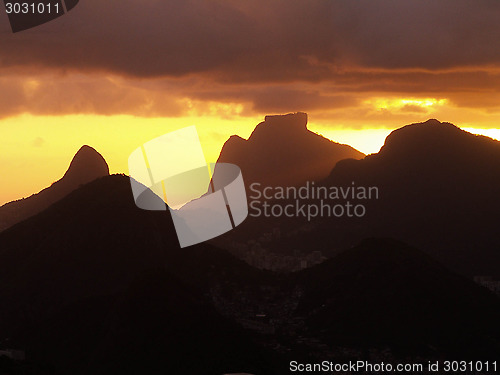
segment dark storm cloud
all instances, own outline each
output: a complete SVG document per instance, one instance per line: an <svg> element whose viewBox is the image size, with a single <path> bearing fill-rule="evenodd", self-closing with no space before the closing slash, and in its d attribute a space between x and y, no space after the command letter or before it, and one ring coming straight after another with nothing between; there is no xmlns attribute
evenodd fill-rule
<svg viewBox="0 0 500 375"><path fill-rule="evenodd" d="M463 0L446 0L438 1L416 0L397 1L347 0L279 0L271 1L201 0L171 1L147 0L86 0L66 16L37 28L14 35L5 30L0 37L0 67L34 66L52 68L107 71L137 77L172 76L205 73L221 81L236 82L246 81L283 82L296 80L321 81L337 75L339 67L354 65L365 67L434 69L499 63L500 17L500 2L492 0L467 1ZM7 22L5 15L2 22Z"/></svg>
<svg viewBox="0 0 500 375"><path fill-rule="evenodd" d="M498 64L500 60L500 51L495 45L500 36L500 2L493 0L468 1L464 0L430 0L404 1L396 0L378 1L363 0L359 1L342 2L338 9L343 15L336 26L342 30L343 52L353 56L358 63L364 66L374 66L388 68L420 68L433 69L486 64Z"/></svg>
<svg viewBox="0 0 500 375"><path fill-rule="evenodd" d="M245 70L261 71L266 77L266 67L272 66L275 73L286 71L300 74L305 78L314 78L317 73L306 71L307 63L301 56L314 53L318 43L308 45L311 40L329 42L329 30L312 25L318 19L314 8L304 11L296 4L280 1L280 6L252 3L252 8L247 9L245 4L231 1L159 1L111 0L107 1L87 0L65 17L19 35L3 33L0 39L1 60L0 65L6 67L27 65L84 70L101 70L141 77L186 75L190 73L224 71L240 71L245 75ZM322 54L331 48L327 45L320 43ZM268 18L260 14L261 10L277 16Z"/></svg>
<svg viewBox="0 0 500 375"><path fill-rule="evenodd" d="M260 113L304 111L310 111L325 108L336 108L354 106L360 103L353 94L337 92L334 88L300 83L276 85L247 85L242 89L241 85L224 85L216 82L212 82L208 87L205 85L186 85L177 89L186 96L202 101L211 101L241 103L245 103L249 105L253 111ZM172 88L172 82L169 80L168 84Z"/></svg>

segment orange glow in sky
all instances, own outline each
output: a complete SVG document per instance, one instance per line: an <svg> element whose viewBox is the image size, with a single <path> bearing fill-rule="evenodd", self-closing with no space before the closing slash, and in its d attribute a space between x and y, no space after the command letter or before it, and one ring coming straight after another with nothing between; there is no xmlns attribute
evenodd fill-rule
<svg viewBox="0 0 500 375"><path fill-rule="evenodd" d="M263 120L263 117L250 117L234 116L230 118L215 116L167 118L146 118L126 115L107 116L85 115L45 116L22 115L1 120L0 125L4 129L0 142L0 170L2 174L2 187L0 191L0 204L36 193L62 177L76 151L84 144L92 146L103 155L110 167L110 173L128 173L127 161L130 153L145 142L171 131L196 124L207 162L216 161L223 143L234 133L247 139L256 125ZM316 121L310 115L308 128L336 142L348 144L366 154L378 152L388 134L395 128L377 127L346 126L333 128ZM500 139L500 129L490 129L466 127L467 131ZM424 106L435 105L430 102L422 102ZM391 101L387 101L389 107L393 105Z"/></svg>
<svg viewBox="0 0 500 375"><path fill-rule="evenodd" d="M130 153L147 141L177 129L196 124L207 162L216 161L222 145L229 136L236 133L248 138L255 125L262 119L224 119L207 116L200 118L187 117L170 119L166 118L145 118L130 116L102 116L88 115L42 116L23 115L6 119L0 121L0 127L4 128L0 142L0 170L2 174L2 187L0 191L0 204L36 193L62 177L74 155L83 144L90 145L103 155L109 165L111 173L128 173L127 159Z"/></svg>

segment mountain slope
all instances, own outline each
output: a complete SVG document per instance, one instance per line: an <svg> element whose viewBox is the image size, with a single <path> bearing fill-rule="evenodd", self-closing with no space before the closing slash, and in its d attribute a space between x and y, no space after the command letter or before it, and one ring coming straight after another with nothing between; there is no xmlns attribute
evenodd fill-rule
<svg viewBox="0 0 500 375"><path fill-rule="evenodd" d="M82 185L104 176L109 175L109 169L107 164L103 157L94 149L85 145L77 152L72 160L68 169L63 177L49 187L44 189L38 193L26 198L8 203L0 207L0 231L4 230L13 225L44 210L51 205Z"/></svg>

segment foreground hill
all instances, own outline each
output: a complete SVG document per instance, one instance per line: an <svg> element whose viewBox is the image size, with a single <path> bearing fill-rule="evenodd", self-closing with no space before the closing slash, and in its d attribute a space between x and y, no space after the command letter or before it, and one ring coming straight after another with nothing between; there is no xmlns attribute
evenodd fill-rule
<svg viewBox="0 0 500 375"><path fill-rule="evenodd" d="M25 350L30 359L51 364L59 374L150 373L219 374L229 372L272 373L273 363L270 357L240 328L216 311L206 296L214 285L229 285L235 290L245 290L261 273L226 254L207 245L180 250L169 213L143 211L135 207L128 176L108 176L84 186L41 213L0 233L0 339L9 338L11 345Z"/></svg>
<svg viewBox="0 0 500 375"><path fill-rule="evenodd" d="M101 177L109 175L109 169L107 164L103 157L94 149L88 146L82 146L72 160L68 169L62 178L49 187L44 189L38 193L26 198L8 203L0 207L0 232L17 223L42 211L82 185Z"/></svg>
<svg viewBox="0 0 500 375"><path fill-rule="evenodd" d="M322 264L294 275L294 285L301 285L305 292L297 311L306 318L307 326L330 345L346 345L356 347L388 347L401 355L420 353L430 356L458 356L465 359L494 358L500 351L500 299L485 289L464 278L451 272L421 252L398 241L386 239L369 239Z"/></svg>

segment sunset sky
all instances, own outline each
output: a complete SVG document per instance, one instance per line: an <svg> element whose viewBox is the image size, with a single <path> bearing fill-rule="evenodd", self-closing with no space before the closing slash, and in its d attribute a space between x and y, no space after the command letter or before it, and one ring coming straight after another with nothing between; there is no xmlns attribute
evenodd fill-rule
<svg viewBox="0 0 500 375"><path fill-rule="evenodd" d="M34 29L12 34L3 6L0 16L0 204L37 192L62 176L72 157L83 144L92 145L106 158L112 172L127 172L127 156L144 142L178 128L197 124L208 161L214 161L224 141L233 133L247 138L253 129L266 115L303 111L309 113L309 128L338 142L348 143L366 153L377 152L390 131L403 125L433 118L453 123L468 130L500 139L500 2L495 0L379 0L266 0L190 0L176 1L154 0L83 0L67 15Z"/></svg>

